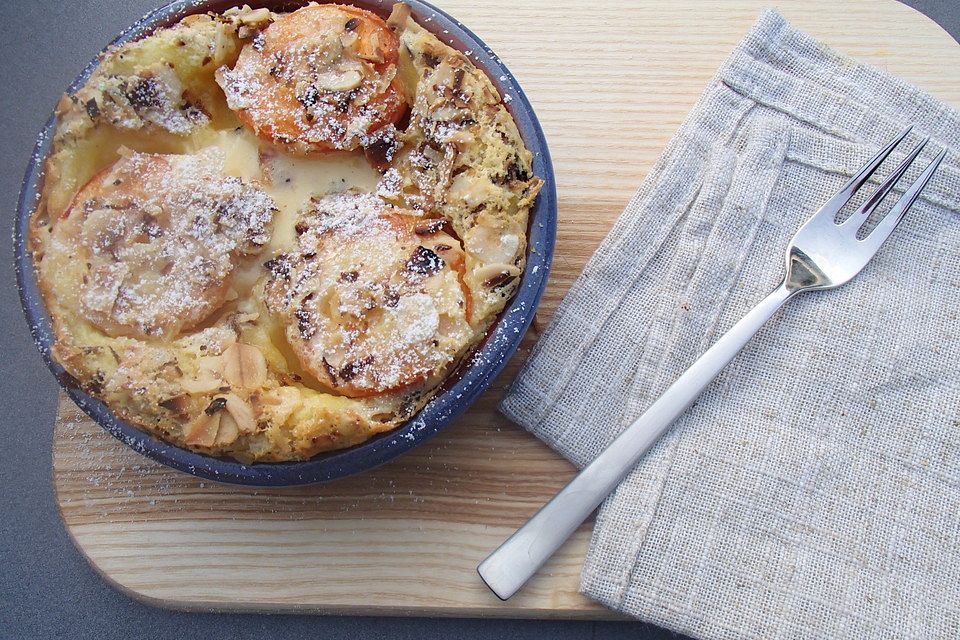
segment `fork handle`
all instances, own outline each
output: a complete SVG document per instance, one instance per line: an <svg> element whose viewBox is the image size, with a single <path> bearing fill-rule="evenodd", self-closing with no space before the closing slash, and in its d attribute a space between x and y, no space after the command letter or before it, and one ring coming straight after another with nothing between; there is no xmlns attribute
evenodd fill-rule
<svg viewBox="0 0 960 640"><path fill-rule="evenodd" d="M489 588L500 598L505 600L515 594L615 488L674 421L684 412L775 312L798 290L783 283L750 311L719 339L676 380L649 408L525 524L478 566L478 572Z"/></svg>

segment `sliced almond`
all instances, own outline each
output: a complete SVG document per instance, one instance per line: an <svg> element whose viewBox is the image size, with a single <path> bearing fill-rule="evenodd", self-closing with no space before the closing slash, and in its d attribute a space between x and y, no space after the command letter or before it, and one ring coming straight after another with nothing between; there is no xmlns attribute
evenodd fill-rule
<svg viewBox="0 0 960 640"><path fill-rule="evenodd" d="M464 150L468 145L474 141L475 137L472 132L465 128L461 128L453 131L447 136L446 141L452 143L457 146L459 150Z"/></svg>
<svg viewBox="0 0 960 640"><path fill-rule="evenodd" d="M487 224L478 224L466 233L464 237L464 249L471 255L488 264L501 263L508 264L514 261L521 249L521 239L519 231L513 228L514 224L504 228Z"/></svg>
<svg viewBox="0 0 960 640"><path fill-rule="evenodd" d="M340 35L340 41L342 46L346 49L348 49L358 41L358 34L354 31L347 31Z"/></svg>
<svg viewBox="0 0 960 640"><path fill-rule="evenodd" d="M359 86L362 81L362 74L356 70L349 70L341 72L328 72L318 74L315 83L317 87L326 91L349 91Z"/></svg>
<svg viewBox="0 0 960 640"><path fill-rule="evenodd" d="M221 413L219 428L215 439L214 444L220 446L228 445L234 442L239 436L240 430L238 424L229 413Z"/></svg>
<svg viewBox="0 0 960 640"><path fill-rule="evenodd" d="M181 385L184 390L192 394L208 393L216 390L225 384L223 373L224 364L222 356L206 356L199 358L199 365L197 375L191 378L185 378L181 380Z"/></svg>
<svg viewBox="0 0 960 640"><path fill-rule="evenodd" d="M172 412L178 416L185 416L189 403L190 397L186 394L178 394L178 395L162 400L157 404L160 406Z"/></svg>
<svg viewBox="0 0 960 640"><path fill-rule="evenodd" d="M411 9L409 5L401 2L397 2L393 6L391 13L386 22L389 27L393 30L396 31L405 27L411 14Z"/></svg>
<svg viewBox="0 0 960 640"><path fill-rule="evenodd" d="M229 19L234 26L237 26L237 34L241 40L245 40L255 36L273 20L273 16L269 9L265 8L252 9L248 4L241 7L233 7L224 12L223 16Z"/></svg>
<svg viewBox="0 0 960 640"><path fill-rule="evenodd" d="M190 445L210 447L215 443L221 423L222 412L220 411L211 414L203 413L186 427L184 434L185 442Z"/></svg>
<svg viewBox="0 0 960 640"><path fill-rule="evenodd" d="M417 223L414 227L414 233L419 236L432 236L443 230L447 223L447 220L443 218L429 218Z"/></svg>
<svg viewBox="0 0 960 640"><path fill-rule="evenodd" d="M513 265L501 264L493 264L491 265L486 265L476 270L475 277L485 287L492 289L509 283L516 279L522 271L517 267Z"/></svg>
<svg viewBox="0 0 960 640"><path fill-rule="evenodd" d="M478 175L471 172L464 172L455 177L450 186L448 193L449 199L462 201L465 205L471 208L495 199L499 194L500 188L492 183L486 176Z"/></svg>
<svg viewBox="0 0 960 640"><path fill-rule="evenodd" d="M217 23L213 40L209 46L214 67L219 67L223 62L226 57L226 52L230 42L230 38L227 25L223 23Z"/></svg>
<svg viewBox="0 0 960 640"><path fill-rule="evenodd" d="M231 393L226 395L226 403L225 407L241 433L251 433L256 430L257 422L253 410L250 404L235 394Z"/></svg>
<svg viewBox="0 0 960 640"><path fill-rule="evenodd" d="M357 53L358 57L377 64L383 63L385 59L378 34L375 30L369 37L361 41Z"/></svg>
<svg viewBox="0 0 960 640"><path fill-rule="evenodd" d="M257 27L262 27L272 20L272 15L269 9L265 8L251 9L248 5L244 5L237 16L241 24Z"/></svg>
<svg viewBox="0 0 960 640"><path fill-rule="evenodd" d="M253 345L237 342L229 347L223 354L223 377L230 386L242 388L258 388L266 381L267 373L267 367L265 358L259 348Z"/></svg>
<svg viewBox="0 0 960 640"><path fill-rule="evenodd" d="M192 394L199 394L208 393L216 390L223 385L223 381L208 372L196 378L186 378L181 380L181 385L184 390Z"/></svg>

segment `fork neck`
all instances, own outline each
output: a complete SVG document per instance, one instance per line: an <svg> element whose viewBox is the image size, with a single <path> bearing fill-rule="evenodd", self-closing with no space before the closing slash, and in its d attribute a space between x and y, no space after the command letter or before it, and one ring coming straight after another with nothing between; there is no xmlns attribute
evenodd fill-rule
<svg viewBox="0 0 960 640"><path fill-rule="evenodd" d="M830 280L811 258L795 246L791 246L787 254L786 271L785 281L780 285L795 293L806 289L825 288L829 286Z"/></svg>
<svg viewBox="0 0 960 640"><path fill-rule="evenodd" d="M786 278L757 305L764 306L768 304L778 308L795 295L808 289L808 287L795 282L791 282L789 278Z"/></svg>

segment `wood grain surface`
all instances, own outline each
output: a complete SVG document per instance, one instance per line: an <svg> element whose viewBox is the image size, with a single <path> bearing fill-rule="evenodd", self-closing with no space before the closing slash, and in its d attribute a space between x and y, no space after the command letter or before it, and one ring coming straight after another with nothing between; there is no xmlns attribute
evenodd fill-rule
<svg viewBox="0 0 960 640"><path fill-rule="evenodd" d="M578 573L590 534L587 524L519 595L503 604L482 585L474 566L570 478L573 467L495 412L495 406L535 339L529 334L506 371L468 413L439 437L378 470L328 484L290 489L253 489L216 484L176 472L141 457L98 429L65 398L58 414L53 455L56 495L66 525L78 548L108 581L137 599L172 608L374 614L537 617L613 617L577 593ZM953 105L960 105L960 46L932 21L893 0L707 0L606 3L577 0L443 0L440 4L488 43L520 80L544 127L555 164L559 201L559 231L553 272L538 315L545 322L725 57L766 6L775 5L793 23L841 51L903 77Z"/></svg>

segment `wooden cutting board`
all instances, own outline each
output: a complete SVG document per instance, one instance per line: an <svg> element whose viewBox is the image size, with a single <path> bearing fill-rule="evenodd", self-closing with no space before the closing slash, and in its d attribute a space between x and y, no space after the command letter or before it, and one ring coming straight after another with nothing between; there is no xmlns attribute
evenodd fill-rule
<svg viewBox="0 0 960 640"><path fill-rule="evenodd" d="M370 614L597 618L613 616L577 593L579 571L590 534L587 524L517 597L503 604L483 586L474 567L571 477L573 467L496 413L495 406L535 340L530 334L506 371L467 414L439 437L380 469L329 484L287 489L251 489L201 481L144 459L99 429L64 398L58 411L53 456L56 495L66 526L80 551L112 585L140 600L171 608ZM559 226L554 268L538 317L544 324L722 61L753 23L763 6L775 5L796 25L842 51L894 73L954 105L960 105L960 46L932 21L893 0L707 0L606 3L577 0L444 0L441 6L484 39L518 77L542 121L555 162L559 200Z"/></svg>

